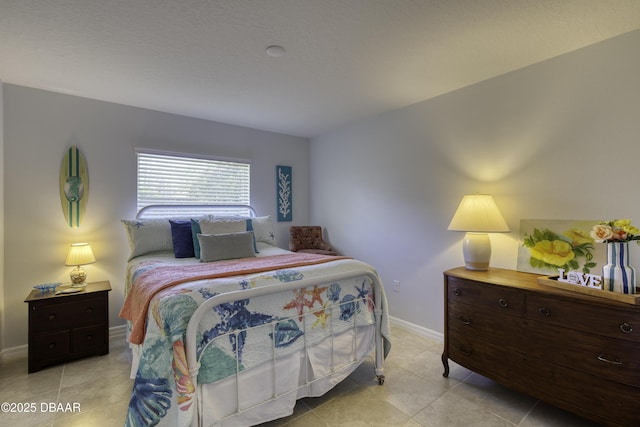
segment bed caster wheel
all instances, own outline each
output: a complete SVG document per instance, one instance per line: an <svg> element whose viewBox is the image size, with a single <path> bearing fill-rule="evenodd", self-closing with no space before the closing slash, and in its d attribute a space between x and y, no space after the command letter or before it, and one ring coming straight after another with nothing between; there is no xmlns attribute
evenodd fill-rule
<svg viewBox="0 0 640 427"><path fill-rule="evenodd" d="M378 383L379 385L383 385L385 380L385 376L384 375L380 375L376 378L378 379Z"/></svg>

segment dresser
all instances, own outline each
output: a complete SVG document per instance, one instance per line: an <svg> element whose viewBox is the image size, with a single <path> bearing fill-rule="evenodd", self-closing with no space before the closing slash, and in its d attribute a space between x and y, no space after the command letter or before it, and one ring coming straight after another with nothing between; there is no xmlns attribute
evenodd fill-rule
<svg viewBox="0 0 640 427"><path fill-rule="evenodd" d="M461 267L444 272L444 351L442 357L445 378L449 373L450 360L504 385L607 426L640 426L640 306L541 285L536 282L539 275L495 268L484 271L471 271Z"/></svg>
<svg viewBox="0 0 640 427"><path fill-rule="evenodd" d="M109 353L108 330L108 293L111 289L110 283L106 281L90 283L80 291L76 293L57 295L53 292L42 293L36 290L32 291L24 301L28 303L29 317L28 364L28 373L36 372L47 366L80 358L93 355L103 355Z"/></svg>

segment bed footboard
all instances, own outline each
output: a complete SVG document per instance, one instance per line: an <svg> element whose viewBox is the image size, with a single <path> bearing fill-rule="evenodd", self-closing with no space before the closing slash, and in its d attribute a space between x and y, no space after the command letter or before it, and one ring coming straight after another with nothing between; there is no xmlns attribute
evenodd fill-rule
<svg viewBox="0 0 640 427"><path fill-rule="evenodd" d="M384 290L377 274L373 271L363 269L359 271L354 271L298 280L275 287L261 287L220 294L210 298L198 307L189 321L186 334L185 349L188 368L192 383L195 390L195 396L192 401L192 426L200 426L204 424L203 404L201 399L202 385L198 385L198 376L200 369L200 361L198 357L197 340L198 328L203 320L216 306L250 298L322 285L326 285L343 280L358 277L368 278L373 289L374 299L373 313L375 322L373 326L374 333L375 374L380 385L384 384L384 350L382 330L383 304ZM304 383L284 392L275 386L278 382L277 375L275 349L273 353L273 364L274 368L273 389L263 400L253 403L251 407L240 408L240 373L246 374L247 370L241 371L236 357L236 363L237 367L235 377L230 379L235 385L237 406L234 412L225 418L230 418L281 398L285 395L297 394L299 389L303 387L310 387L314 382L322 380L351 365L359 364L364 358L357 355L359 346L358 322L354 319L352 327L353 333L348 335L351 341L351 354L347 363L334 367L332 362L330 371L323 375L314 375L310 381L308 373L304 375ZM308 359L309 350L305 332L303 342L302 354ZM284 322L281 318L271 324L273 337L276 332L276 324ZM331 350L333 353L333 334L328 339ZM229 334L237 334L243 332L235 330ZM306 359L303 365L307 366L310 362ZM323 310L330 310L332 307L323 307ZM346 303L335 302L336 306ZM204 353L201 348L200 354Z"/></svg>

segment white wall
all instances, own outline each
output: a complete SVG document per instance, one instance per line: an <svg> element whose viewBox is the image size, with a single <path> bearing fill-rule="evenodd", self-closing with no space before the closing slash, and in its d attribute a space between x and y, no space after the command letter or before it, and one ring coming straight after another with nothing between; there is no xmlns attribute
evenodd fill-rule
<svg viewBox="0 0 640 427"><path fill-rule="evenodd" d="M516 268L520 219L602 219L629 218L640 225L640 193L637 182L640 153L640 30L609 40L407 108L362 121L311 141L312 222L326 226L331 242L342 252L370 262L378 269L386 286L393 316L440 333L443 328L442 271L463 264L460 234L446 229L463 194L492 193L513 232L493 235L493 267ZM400 280L401 293L391 291L393 279ZM634 248L636 265L640 268L640 248Z"/></svg>
<svg viewBox="0 0 640 427"><path fill-rule="evenodd" d="M90 281L110 279L113 289L110 295L110 327L125 323L116 316L123 302L124 269L129 247L119 219L134 217L136 207L136 147L237 158L252 159L251 200L259 215L276 216L276 198L275 169L278 164L293 166L293 205L294 222L307 223L309 219L309 144L307 139L272 133L28 88L5 84L4 89L4 154L4 218L5 229L4 288L3 349L27 344L27 305L23 302L33 285L44 282L67 281L70 268L63 266L68 246L71 242L88 241L92 246L98 262L85 267ZM86 158L89 175L89 198L84 224L77 230L66 226L60 204L58 179L60 166L65 150L71 145L77 145ZM283 247L288 244L288 223L276 223L278 244Z"/></svg>
<svg viewBox="0 0 640 427"><path fill-rule="evenodd" d="M4 346L4 336L3 329L5 324L4 293L4 279L3 275L4 269L4 212L4 173L0 174L0 351ZM1 79L0 82L0 164L2 167L3 172L5 168L4 163L4 115L2 98L3 100L3 84Z"/></svg>

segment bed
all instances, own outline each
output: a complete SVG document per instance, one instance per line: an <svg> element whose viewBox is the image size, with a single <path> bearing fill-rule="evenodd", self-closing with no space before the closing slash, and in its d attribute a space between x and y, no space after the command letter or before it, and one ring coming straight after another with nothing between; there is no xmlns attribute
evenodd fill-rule
<svg viewBox="0 0 640 427"><path fill-rule="evenodd" d="M370 265L348 257L292 253L276 246L270 217L257 217L250 207L241 207L242 216L224 206L224 213L205 213L184 217L180 211L172 212L173 218L160 218L152 212L141 211L135 220L123 220L131 248L126 274L125 299L120 315L127 320L129 341L134 355L131 372L134 384L126 421L126 426L242 426L253 425L291 415L297 399L310 396L321 396L349 375L368 357L374 357L376 378L381 385L384 381L383 360L391 349L386 298L377 272Z"/></svg>

